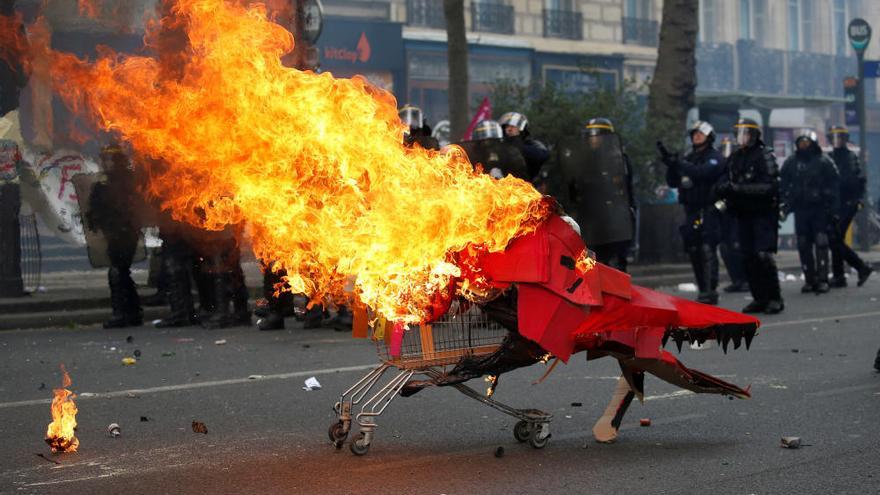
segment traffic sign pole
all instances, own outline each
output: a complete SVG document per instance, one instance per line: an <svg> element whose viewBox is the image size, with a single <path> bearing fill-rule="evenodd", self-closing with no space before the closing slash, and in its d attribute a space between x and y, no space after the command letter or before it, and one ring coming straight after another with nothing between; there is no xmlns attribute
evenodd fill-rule
<svg viewBox="0 0 880 495"><path fill-rule="evenodd" d="M865 72L864 53L870 41L872 31L870 26L864 19L856 18L851 21L848 27L848 35L852 46L856 53L858 62L858 79L857 106L859 129L860 160L867 180L869 168L867 161L867 142L865 88ZM870 247L867 211L861 211L857 218L857 223L859 235L859 248L867 251Z"/></svg>

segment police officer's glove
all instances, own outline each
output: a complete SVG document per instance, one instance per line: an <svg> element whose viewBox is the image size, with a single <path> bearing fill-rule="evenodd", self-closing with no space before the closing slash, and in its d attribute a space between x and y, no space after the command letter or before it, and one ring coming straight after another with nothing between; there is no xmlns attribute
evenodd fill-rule
<svg viewBox="0 0 880 495"><path fill-rule="evenodd" d="M788 208L785 204L781 204L778 213L779 221L780 223L784 222L788 218L787 217L790 212Z"/></svg>
<svg viewBox="0 0 880 495"><path fill-rule="evenodd" d="M732 191L732 187L730 182L725 181L718 183L715 187L715 192L718 197L723 199L728 197Z"/></svg>

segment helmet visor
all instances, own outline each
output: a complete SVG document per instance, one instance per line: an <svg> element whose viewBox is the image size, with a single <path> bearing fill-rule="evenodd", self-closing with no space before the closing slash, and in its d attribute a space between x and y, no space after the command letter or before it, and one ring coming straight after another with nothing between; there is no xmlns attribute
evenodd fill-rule
<svg viewBox="0 0 880 495"><path fill-rule="evenodd" d="M751 145L754 133L754 129L750 127L742 126L737 126L735 135L736 139L736 143L740 146L746 146Z"/></svg>
<svg viewBox="0 0 880 495"><path fill-rule="evenodd" d="M421 110L415 107L404 107L399 113L402 123L412 129L422 128L423 124L423 118Z"/></svg>
<svg viewBox="0 0 880 495"><path fill-rule="evenodd" d="M840 148L845 147L848 141L848 135L845 133L831 133L831 143L834 148Z"/></svg>

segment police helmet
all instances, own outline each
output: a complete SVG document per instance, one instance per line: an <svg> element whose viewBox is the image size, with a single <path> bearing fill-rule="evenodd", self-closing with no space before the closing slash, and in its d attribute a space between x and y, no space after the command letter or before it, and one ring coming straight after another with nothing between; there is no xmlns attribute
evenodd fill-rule
<svg viewBox="0 0 880 495"><path fill-rule="evenodd" d="M849 140L849 131L845 126L835 125L830 128L828 132L828 137L832 144L833 148L841 148L846 146L846 144Z"/></svg>
<svg viewBox="0 0 880 495"><path fill-rule="evenodd" d="M720 151L723 157L728 158L732 154L736 147L736 144L730 137L726 136L722 138L720 145Z"/></svg>
<svg viewBox="0 0 880 495"><path fill-rule="evenodd" d="M407 104L402 107L398 112L401 122L412 130L422 128L424 124L424 118L422 110L419 107Z"/></svg>
<svg viewBox="0 0 880 495"><path fill-rule="evenodd" d="M526 117L522 114L518 112L507 112L501 116L499 120L499 124L504 128L506 126L512 126L518 128L520 132L524 132L528 125L528 121Z"/></svg>
<svg viewBox="0 0 880 495"><path fill-rule="evenodd" d="M798 133L795 139L795 145L797 146L800 142L804 140L808 140L811 145L818 145L818 138L817 134L813 129L807 128L802 128Z"/></svg>
<svg viewBox="0 0 880 495"><path fill-rule="evenodd" d="M714 129L712 125L705 121L697 120L691 127L689 134L692 139L694 132L699 132L705 135L707 139L706 143L713 144L715 137L715 133Z"/></svg>
<svg viewBox="0 0 880 495"><path fill-rule="evenodd" d="M501 125L497 121L491 120L483 120L477 124L472 134L472 140L497 139L501 139L503 136Z"/></svg>
<svg viewBox="0 0 880 495"><path fill-rule="evenodd" d="M596 136L610 134L614 134L615 130L613 124L608 118L593 118L589 120L585 126L585 132L587 136Z"/></svg>
<svg viewBox="0 0 880 495"><path fill-rule="evenodd" d="M755 143L761 136L761 128L756 121L750 118L739 118L734 126L736 141L739 146L749 146Z"/></svg>

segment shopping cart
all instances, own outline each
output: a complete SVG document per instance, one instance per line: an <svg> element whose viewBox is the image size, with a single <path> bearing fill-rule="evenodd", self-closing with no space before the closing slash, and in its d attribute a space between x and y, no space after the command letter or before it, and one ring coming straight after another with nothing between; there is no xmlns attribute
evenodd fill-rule
<svg viewBox="0 0 880 495"><path fill-rule="evenodd" d="M381 363L342 394L334 409L337 419L329 427L329 439L340 449L350 434L353 418L359 426L359 431L349 443L351 452L357 455L364 455L368 452L377 426L376 421L414 375L423 375L433 379L441 378L448 369L465 358L485 356L498 350L509 331L492 321L475 305L463 300L455 300L443 318L429 325L407 328L377 320L370 326L368 337L375 342ZM519 420L514 427L514 436L520 442L528 442L533 448L544 448L550 437L549 425L553 415L534 409L517 409L492 399L463 384L453 384L454 388L469 397ZM398 371L390 379L371 394L388 371L394 369ZM360 411L353 417L353 412L358 405Z"/></svg>

